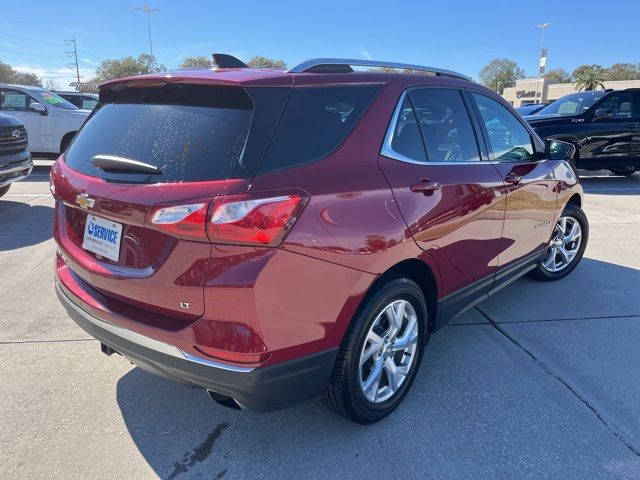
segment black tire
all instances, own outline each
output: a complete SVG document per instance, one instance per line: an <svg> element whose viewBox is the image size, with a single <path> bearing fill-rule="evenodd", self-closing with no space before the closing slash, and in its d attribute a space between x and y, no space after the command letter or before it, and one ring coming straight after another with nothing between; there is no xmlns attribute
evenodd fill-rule
<svg viewBox="0 0 640 480"><path fill-rule="evenodd" d="M623 167L619 168L614 168L609 170L615 175L622 176L628 176L634 174L637 170L633 167Z"/></svg>
<svg viewBox="0 0 640 480"><path fill-rule="evenodd" d="M582 209L576 205L570 204L565 207L561 217L573 217L579 223L582 234L581 241L577 254L567 266L561 270L556 272L550 272L542 266L543 260L542 258L537 267L531 271L532 276L542 281L551 281L558 280L565 277L571 273L579 263L584 253L588 242L589 230L588 220Z"/></svg>
<svg viewBox="0 0 640 480"><path fill-rule="evenodd" d="M324 405L348 419L361 424L370 424L380 420L395 410L402 401L413 383L421 361L424 348L428 342L429 335L426 303L422 292L416 283L404 277L393 279L378 288L358 309L346 333L337 356L331 380L323 399ZM415 310L418 321L418 338L413 361L404 380L393 395L383 403L372 403L365 396L360 387L359 374L359 358L366 341L366 337L372 324L385 307L396 300L407 300Z"/></svg>
<svg viewBox="0 0 640 480"><path fill-rule="evenodd" d="M0 188L0 197L4 196L9 190L11 186L11 184L5 186Z"/></svg>

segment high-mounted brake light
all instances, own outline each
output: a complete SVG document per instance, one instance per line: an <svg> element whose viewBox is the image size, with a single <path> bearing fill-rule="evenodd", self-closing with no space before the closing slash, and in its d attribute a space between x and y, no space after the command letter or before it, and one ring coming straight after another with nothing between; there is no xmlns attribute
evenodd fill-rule
<svg viewBox="0 0 640 480"><path fill-rule="evenodd" d="M221 197L213 202L211 221L207 226L207 230L210 240L215 243L246 244L251 244L275 246L279 244L292 226L304 206L304 198L298 195L285 195L275 197L265 198L234 200L230 197Z"/></svg>

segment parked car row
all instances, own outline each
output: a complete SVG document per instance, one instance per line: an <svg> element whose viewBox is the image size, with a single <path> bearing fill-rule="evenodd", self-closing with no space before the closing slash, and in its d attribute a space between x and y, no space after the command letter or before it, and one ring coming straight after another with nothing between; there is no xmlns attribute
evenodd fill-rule
<svg viewBox="0 0 640 480"><path fill-rule="evenodd" d="M42 155L57 156L65 150L92 110L98 103L98 95L75 92L51 92L39 87L5 84L0 83L0 198L7 193L12 183L29 175L33 167L32 157L30 151Z"/></svg>
<svg viewBox="0 0 640 480"><path fill-rule="evenodd" d="M29 147L31 152L56 157L67 148L74 136L90 114L90 110L81 109L54 93L39 87L4 84L0 84L0 113L8 114L17 118L24 124L29 136Z"/></svg>

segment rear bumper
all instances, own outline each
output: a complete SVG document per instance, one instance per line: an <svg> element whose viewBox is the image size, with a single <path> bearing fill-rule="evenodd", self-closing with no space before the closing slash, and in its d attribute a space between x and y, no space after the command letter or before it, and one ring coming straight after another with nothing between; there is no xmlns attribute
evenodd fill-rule
<svg viewBox="0 0 640 480"><path fill-rule="evenodd" d="M22 152L15 153L0 156L0 188L26 177L30 174L33 168L33 163L31 155L27 150Z"/></svg>
<svg viewBox="0 0 640 480"><path fill-rule="evenodd" d="M337 352L337 348L318 353L313 355L267 367L244 367L231 365L192 355L174 346L110 323L91 314L79 306L79 302L74 302L72 294L56 279L56 292L59 299L73 320L92 336L118 352L143 369L172 380L208 389L214 392L232 397L241 405L253 411L266 412L280 409L322 396L329 381Z"/></svg>

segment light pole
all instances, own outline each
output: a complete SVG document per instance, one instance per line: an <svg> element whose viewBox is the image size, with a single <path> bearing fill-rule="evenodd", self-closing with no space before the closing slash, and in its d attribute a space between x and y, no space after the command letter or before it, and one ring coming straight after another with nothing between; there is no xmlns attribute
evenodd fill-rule
<svg viewBox="0 0 640 480"><path fill-rule="evenodd" d="M139 10L146 14L147 17L148 29L149 48L150 54L153 57L152 43L150 25L150 15L159 11L161 11L160 10L156 8L152 8L146 5L144 5L140 7L134 7L134 9Z"/></svg>
<svg viewBox="0 0 640 480"><path fill-rule="evenodd" d="M500 94L500 86L502 83L503 82L497 81L496 84L496 93Z"/></svg>
<svg viewBox="0 0 640 480"><path fill-rule="evenodd" d="M540 54L538 65L538 71L534 101L536 104L538 100L539 84L541 73L541 67L540 62L542 57L543 51L544 40L545 30L551 26L551 23L544 23L535 25L535 27L541 29L542 31L541 39Z"/></svg>

